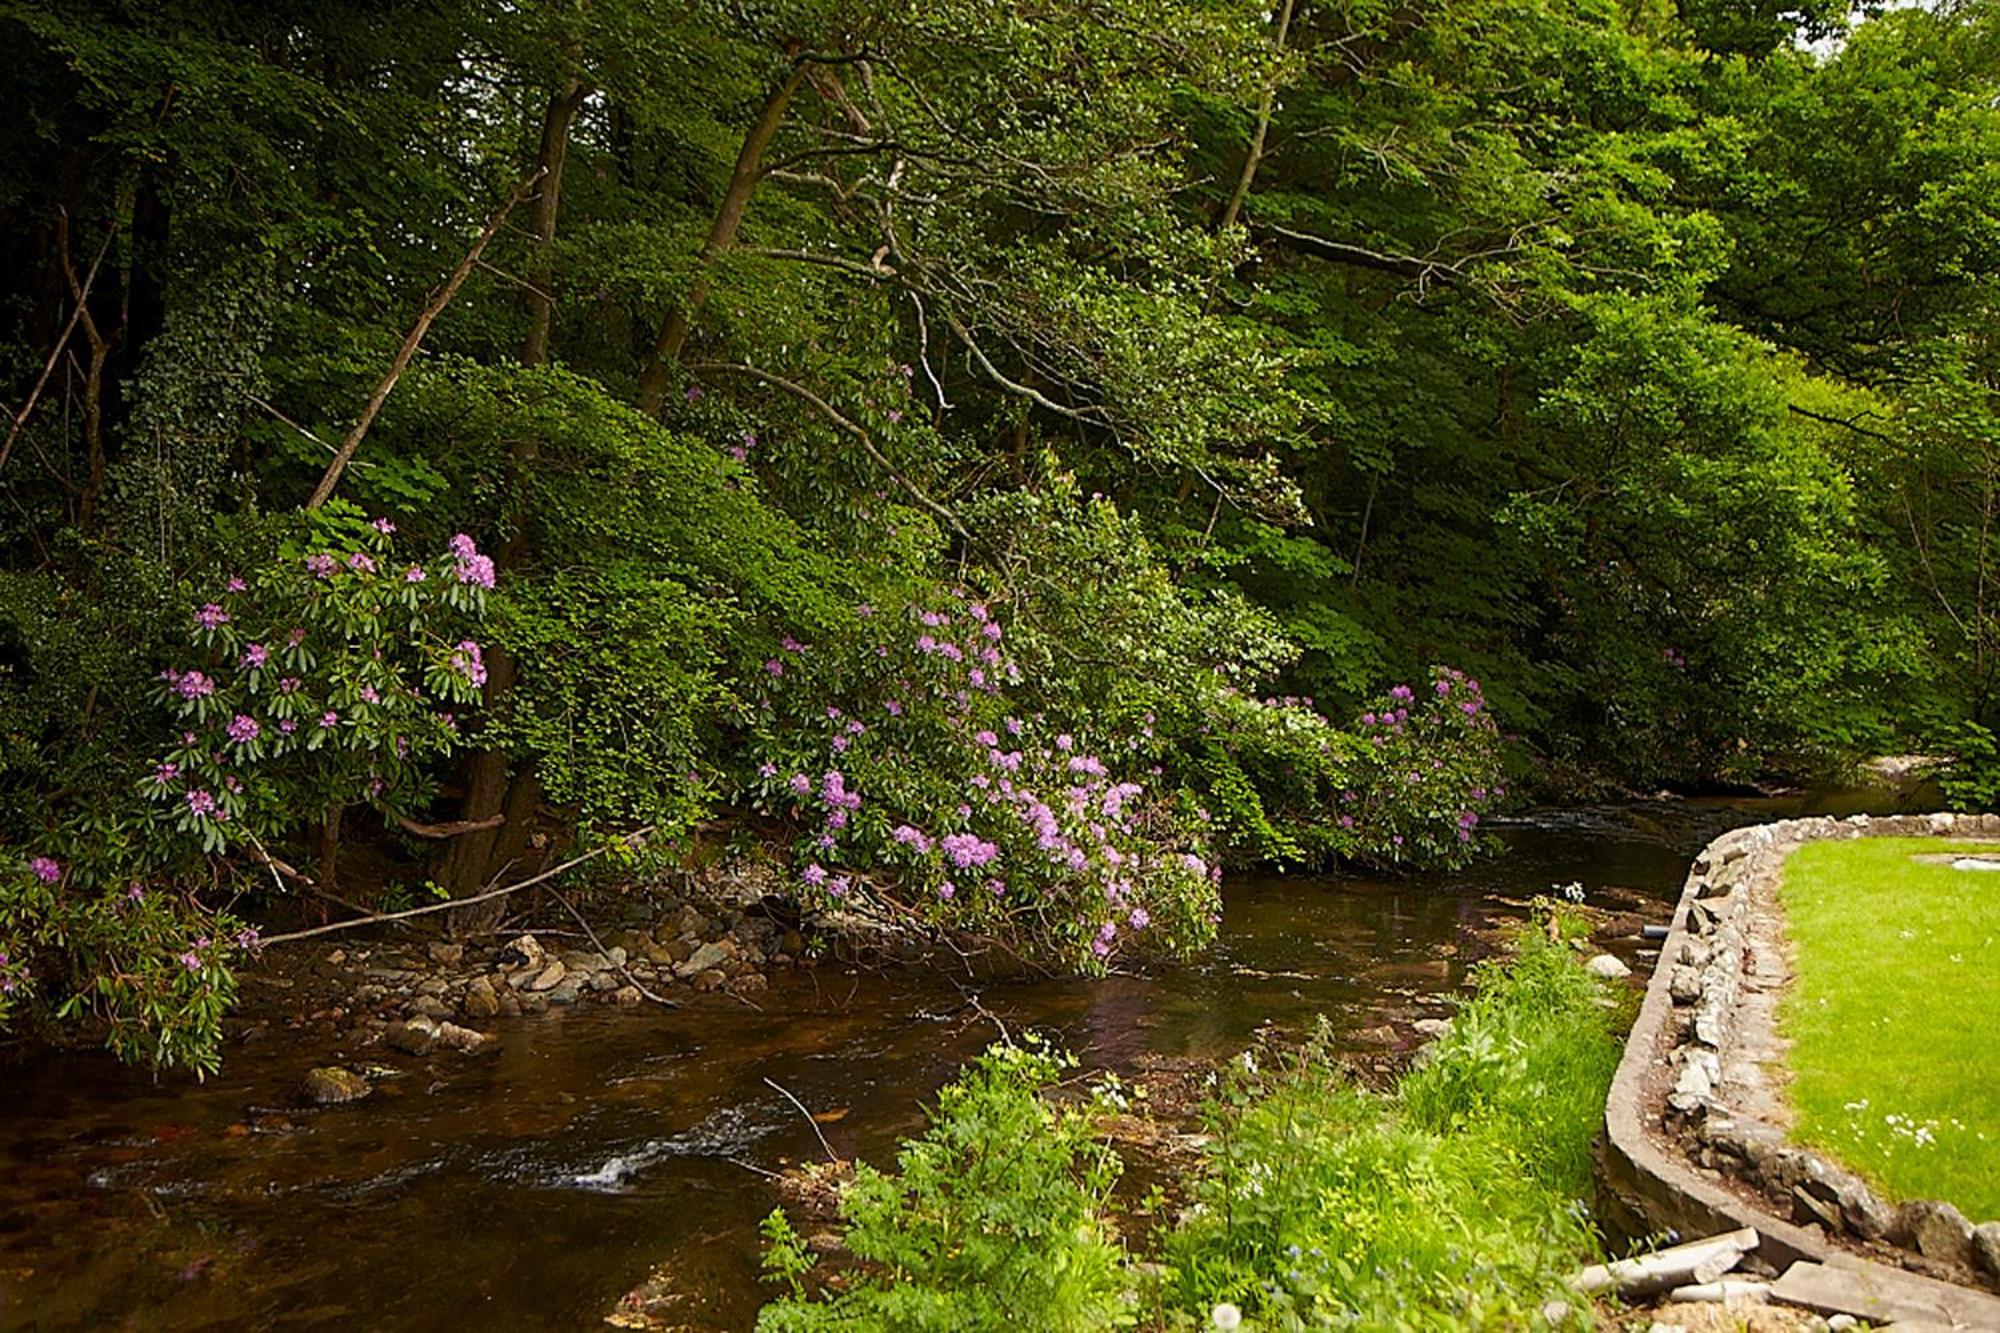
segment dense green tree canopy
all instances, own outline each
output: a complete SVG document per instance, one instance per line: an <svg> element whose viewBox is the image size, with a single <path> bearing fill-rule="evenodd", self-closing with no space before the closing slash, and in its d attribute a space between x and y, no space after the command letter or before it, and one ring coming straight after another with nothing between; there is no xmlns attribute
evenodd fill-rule
<svg viewBox="0 0 2000 1333"><path fill-rule="evenodd" d="M1071 963L1200 944L1221 859L1453 861L1506 790L1497 754L1550 791L1812 773L1887 745L1993 746L2000 454L1993 329L2000 242L2000 26L1983 0L1860 17L1735 0L1465 0L959 2L253 4L68 0L0 5L15 102L0 139L0 921L2 1010L90 1019L134 1056L205 1059L238 915L282 894L402 884L463 896L572 842L646 827L661 845L718 818L780 847L809 897L849 893L936 924L1008 935Z"/></svg>

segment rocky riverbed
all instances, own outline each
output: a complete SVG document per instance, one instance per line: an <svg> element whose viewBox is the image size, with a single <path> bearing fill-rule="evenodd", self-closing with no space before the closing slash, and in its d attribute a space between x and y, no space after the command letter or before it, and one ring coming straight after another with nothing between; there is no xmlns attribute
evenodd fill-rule
<svg viewBox="0 0 2000 1333"><path fill-rule="evenodd" d="M353 938L276 950L244 977L246 1004L229 1028L233 1042L255 1043L279 1033L325 1044L335 1062L312 1070L302 1091L304 1101L323 1105L358 1100L371 1090L370 1062L380 1055L477 1054L493 1039L488 1027L496 1020L544 1015L581 1006L736 1004L754 1007L773 970L809 963L809 953L832 952L844 957L894 949L894 943L829 923L788 920L783 903L762 893L764 876L740 867L712 877L691 890L640 889L588 907L599 923L587 928L546 909L542 921L464 940L417 932L396 940Z"/></svg>

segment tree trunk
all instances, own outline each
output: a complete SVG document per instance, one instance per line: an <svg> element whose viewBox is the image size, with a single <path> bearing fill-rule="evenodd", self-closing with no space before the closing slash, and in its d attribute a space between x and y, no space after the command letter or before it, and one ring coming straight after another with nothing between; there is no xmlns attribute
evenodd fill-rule
<svg viewBox="0 0 2000 1333"><path fill-rule="evenodd" d="M761 173L762 156L785 115L789 103L803 77L804 65L794 65L769 95L742 143L728 186L698 260L696 273L685 300L668 311L640 374L638 406L649 415L657 414L672 380L672 364L678 359L695 319L710 292L709 271L714 261L731 248Z"/></svg>
<svg viewBox="0 0 2000 1333"><path fill-rule="evenodd" d="M452 897L468 897L484 886L501 831L506 825L461 835L448 843L439 865L438 882ZM468 767L466 792L459 816L462 821L481 822L503 813L508 791L508 759L504 750L488 746L475 752ZM490 718L516 677L516 660L504 649L494 644L485 651L488 676L483 692L482 711Z"/></svg>
<svg viewBox="0 0 2000 1333"><path fill-rule="evenodd" d="M541 792L530 760L510 780L506 752L489 746L475 752L468 767L467 788L459 818L474 823L504 815L501 825L461 835L449 843L437 864L437 882L454 898L475 894L526 850ZM568 141L577 114L590 88L573 78L546 105L537 161L542 173L531 222L536 247L535 280L528 296L529 326L519 358L528 367L542 364L547 360L554 303L546 252L556 233ZM514 657L497 644L487 652L488 678L482 695L482 711L490 718L498 712L519 671ZM514 534L495 555L500 570L516 569L524 560L530 514L519 504L510 519ZM457 935L492 928L505 908L503 899L450 914L450 929ZM510 442L510 465L517 479L538 460L538 447L533 437L522 433Z"/></svg>
<svg viewBox="0 0 2000 1333"><path fill-rule="evenodd" d="M578 80L572 78L561 92L551 97L544 118L538 160L544 171L531 222L537 250L528 297L529 327L521 352L521 363L532 367L546 362L554 307L552 276L545 254L555 235L567 146L575 117L590 89Z"/></svg>
<svg viewBox="0 0 2000 1333"><path fill-rule="evenodd" d="M328 809L320 831L315 883L324 892L333 893L337 883L337 860L344 809L344 805L336 803Z"/></svg>
<svg viewBox="0 0 2000 1333"><path fill-rule="evenodd" d="M1277 80L1275 73L1263 88L1256 126L1236 185L1217 224L1217 230L1226 230L1238 220L1264 156L1270 123L1273 115ZM1294 10L1294 0L1284 0L1276 21L1274 47L1279 54L1283 52Z"/></svg>

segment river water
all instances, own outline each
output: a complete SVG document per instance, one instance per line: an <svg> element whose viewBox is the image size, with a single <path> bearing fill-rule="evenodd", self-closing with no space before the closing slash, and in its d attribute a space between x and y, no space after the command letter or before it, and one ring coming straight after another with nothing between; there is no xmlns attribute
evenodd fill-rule
<svg viewBox="0 0 2000 1333"><path fill-rule="evenodd" d="M777 971L758 1011L736 1006L671 1011L582 1008L496 1024L497 1053L415 1062L363 1103L313 1113L296 1110L294 1088L326 1051L273 1039L230 1051L223 1074L203 1084L119 1068L99 1056L70 1056L7 1071L0 1135L0 1329L212 1328L547 1329L599 1327L620 1296L658 1269L687 1298L672 1311L691 1328L748 1328L759 1301L756 1224L777 1202L766 1172L821 1155L811 1124L770 1082L829 1119L821 1128L838 1154L888 1162L897 1137L922 1125L921 1102L996 1034L966 994L1013 1029L1039 1028L1095 1066L1129 1072L1153 1062L1227 1058L1266 1022L1302 1029L1323 1013L1336 1030L1379 1045L1415 1017L1441 1014L1492 931L1549 886L1580 882L1590 897L1663 921L1692 853L1729 824L1796 812L1796 803L1723 806L1655 802L1542 816L1502 830L1508 853L1449 877L1238 877L1227 882L1220 941L1198 964L1094 981L973 982L932 971Z"/></svg>

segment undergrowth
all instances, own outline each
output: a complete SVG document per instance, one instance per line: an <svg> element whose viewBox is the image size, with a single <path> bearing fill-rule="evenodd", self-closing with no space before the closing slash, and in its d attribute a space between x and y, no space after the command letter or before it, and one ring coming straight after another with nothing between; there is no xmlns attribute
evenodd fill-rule
<svg viewBox="0 0 2000 1333"><path fill-rule="evenodd" d="M1246 1060L1234 1067L1208 1108L1210 1146L1179 1219L1141 1252L1118 1236L1108 1200L1121 1163L1091 1137L1091 1121L1115 1090L1101 1088L1082 1106L1054 1107L1044 1095L1066 1064L1040 1050L994 1046L943 1092L929 1129L903 1148L898 1176L864 1168L842 1202L846 1246L862 1264L817 1291L806 1280L811 1261L781 1211L767 1220L768 1268L792 1289L762 1313L759 1329L804 1333L825 1329L1037 1329L1225 1327L1240 1312L1243 1329L1465 1329L1544 1326L1543 1307L1598 1246L1584 1201L1590 1190L1590 1150L1617 1055L1611 1010L1569 949L1530 933L1512 959L1487 965L1447 1032L1387 1094L1356 1086L1330 1057L1327 1032L1270 1070Z"/></svg>

